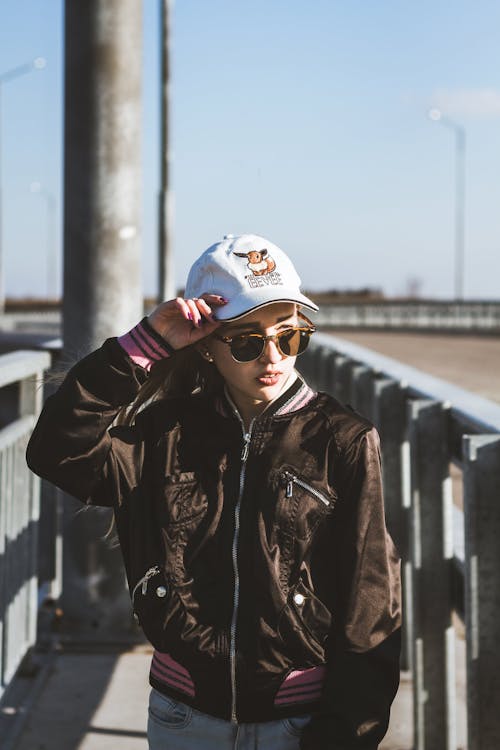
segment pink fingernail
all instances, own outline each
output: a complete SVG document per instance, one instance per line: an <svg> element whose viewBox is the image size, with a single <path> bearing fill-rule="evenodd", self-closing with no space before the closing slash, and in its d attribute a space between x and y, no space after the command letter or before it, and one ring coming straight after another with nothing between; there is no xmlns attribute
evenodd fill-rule
<svg viewBox="0 0 500 750"><path fill-rule="evenodd" d="M191 313L188 313L188 319L192 321L193 321L193 317Z"/></svg>

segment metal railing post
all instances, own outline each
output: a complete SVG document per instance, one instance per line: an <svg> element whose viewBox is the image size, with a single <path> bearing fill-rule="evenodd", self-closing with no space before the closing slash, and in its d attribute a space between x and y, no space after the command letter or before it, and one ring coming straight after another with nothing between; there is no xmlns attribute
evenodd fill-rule
<svg viewBox="0 0 500 750"><path fill-rule="evenodd" d="M373 411L374 407L373 396L373 383L375 375L372 369L362 364L356 364L352 367L351 374L351 391L349 403L363 416L373 422Z"/></svg>
<svg viewBox="0 0 500 750"><path fill-rule="evenodd" d="M491 750L500 746L500 711L498 703L500 692L500 587L498 581L500 570L500 437L496 435L465 435L463 439L464 478L465 578L465 592L467 661L468 750Z"/></svg>
<svg viewBox="0 0 500 750"><path fill-rule="evenodd" d="M401 665L403 669L410 670L412 665L411 592L411 574L409 544L409 502L405 507L403 487L403 446L405 441L406 421L406 397L404 385L385 377L378 377L373 383L374 398L373 411L373 421L379 432L381 440L382 468L387 527L397 547L402 560L402 588L404 600L404 613L402 629L402 644Z"/></svg>
<svg viewBox="0 0 500 750"><path fill-rule="evenodd" d="M447 447L448 411L442 403L424 399L409 402L409 434L411 453L411 487L412 491L411 530L414 647L413 660L415 750L456 750L454 647L454 631L450 617L453 608L450 570L453 553L451 507L451 488Z"/></svg>

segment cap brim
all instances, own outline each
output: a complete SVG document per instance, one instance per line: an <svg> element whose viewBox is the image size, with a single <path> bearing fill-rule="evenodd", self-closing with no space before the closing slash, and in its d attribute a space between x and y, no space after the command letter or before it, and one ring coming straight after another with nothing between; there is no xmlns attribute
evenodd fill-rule
<svg viewBox="0 0 500 750"><path fill-rule="evenodd" d="M277 300L276 295L276 289L262 289L260 295L252 294L251 296L239 295L217 310L214 314L215 319L221 321L231 321L236 320L266 305L287 302L296 303L309 310L315 312L319 310L318 306L303 294L299 293L295 290L290 290L287 294L287 290L279 290L283 293Z"/></svg>

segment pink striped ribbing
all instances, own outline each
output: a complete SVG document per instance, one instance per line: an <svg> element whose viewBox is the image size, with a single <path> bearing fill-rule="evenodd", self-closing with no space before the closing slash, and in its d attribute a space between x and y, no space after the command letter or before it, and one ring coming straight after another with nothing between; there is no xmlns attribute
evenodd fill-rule
<svg viewBox="0 0 500 750"><path fill-rule="evenodd" d="M326 670L325 666L320 666L302 670L295 670L289 673L282 683L276 695L274 703L277 706L287 705L297 703L304 703L316 700L321 696Z"/></svg>
<svg viewBox="0 0 500 750"><path fill-rule="evenodd" d="M140 322L128 332L117 339L120 345L134 362L136 364L149 371L154 363L159 360L169 356L169 352L166 348L162 348L158 341L154 339Z"/></svg>
<svg viewBox="0 0 500 750"><path fill-rule="evenodd" d="M170 655L155 651L153 657L151 668L151 674L157 681L162 682L170 687L191 697L195 697L195 686L190 674L184 667L173 659Z"/></svg>

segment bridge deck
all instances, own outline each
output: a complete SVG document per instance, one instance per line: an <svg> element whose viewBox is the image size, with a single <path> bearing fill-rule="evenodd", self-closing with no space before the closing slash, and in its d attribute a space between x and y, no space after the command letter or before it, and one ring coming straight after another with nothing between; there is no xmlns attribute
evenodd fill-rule
<svg viewBox="0 0 500 750"><path fill-rule="evenodd" d="M53 662L45 668L45 680L28 712L21 735L11 750L115 750L119 744L120 750L145 750L147 746L146 735L148 687L148 673L151 651L147 646L140 646L120 653L89 647L80 651L72 649L58 653ZM379 750L412 750L412 692L410 674L403 673L399 692L393 707L389 731ZM465 676L463 672L463 641L459 641L457 657L459 705L458 747L465 747Z"/></svg>
<svg viewBox="0 0 500 750"><path fill-rule="evenodd" d="M500 337L492 336L425 334L409 332L343 331L332 330L336 337L345 339L361 346L369 348L455 384L465 389L470 390L485 398L500 402Z"/></svg>

